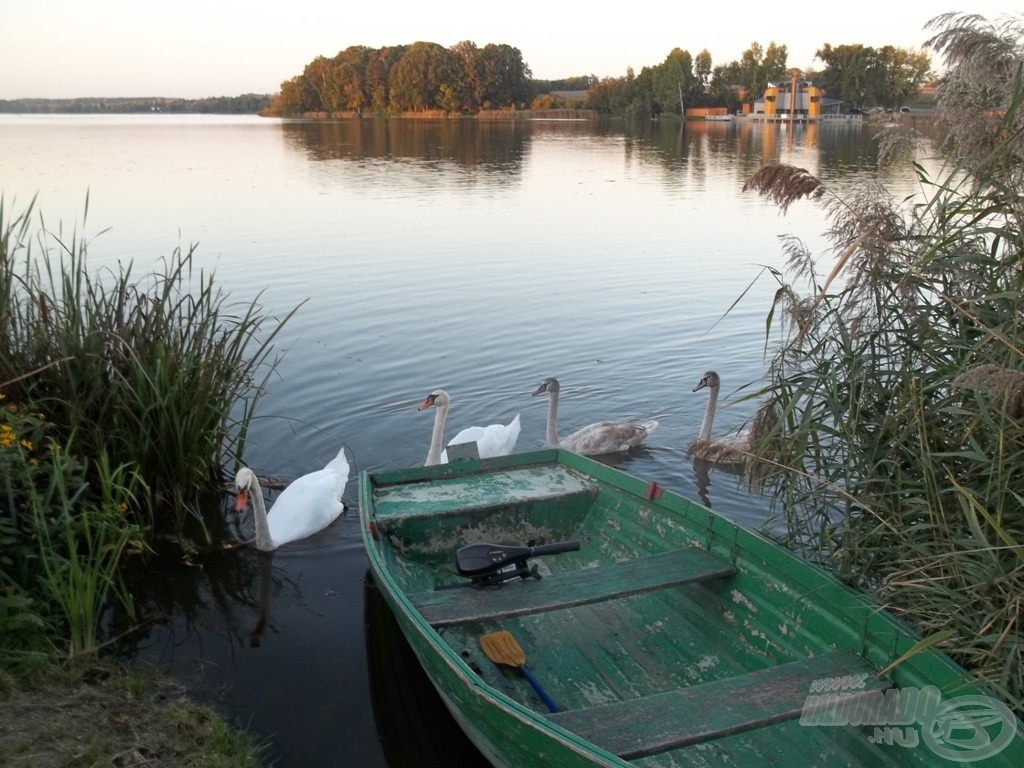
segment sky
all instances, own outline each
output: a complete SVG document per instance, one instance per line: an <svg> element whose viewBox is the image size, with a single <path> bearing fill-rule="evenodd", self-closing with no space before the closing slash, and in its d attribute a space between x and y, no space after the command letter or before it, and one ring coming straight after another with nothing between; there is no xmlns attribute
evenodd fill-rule
<svg viewBox="0 0 1024 768"><path fill-rule="evenodd" d="M424 41L449 46L467 39L478 45L507 44L519 49L534 78L550 80L579 75L618 77L660 63L674 47L696 54L707 48L715 66L737 60L752 43L787 45L789 67L821 68L813 54L824 44L891 45L918 51L931 34L924 25L940 13L967 9L990 20L1022 15L1008 1L977 0L952 6L917 0L856 0L825 14L820 3L800 12L795 5L749 0L700 4L654 0L642 3L567 3L556 0L507 2L395 0L290 0L280 3L228 0L179 0L159 4L142 0L0 0L0 26L4 31L0 52L0 99L149 96L195 98L273 93L319 55L330 57L353 44L374 48Z"/></svg>

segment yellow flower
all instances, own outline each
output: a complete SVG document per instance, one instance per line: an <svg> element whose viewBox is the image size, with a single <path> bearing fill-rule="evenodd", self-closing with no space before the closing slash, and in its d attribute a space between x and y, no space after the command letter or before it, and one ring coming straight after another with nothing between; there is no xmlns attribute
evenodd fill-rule
<svg viewBox="0 0 1024 768"><path fill-rule="evenodd" d="M125 512L127 510L127 506L126 504L122 502L123 503L119 503L118 507L121 512Z"/></svg>
<svg viewBox="0 0 1024 768"><path fill-rule="evenodd" d="M46 419L45 414L41 413L38 413L37 415L40 421L41 420L42 421Z"/></svg>
<svg viewBox="0 0 1024 768"><path fill-rule="evenodd" d="M7 448L14 444L17 437L13 429L8 425L0 425L0 446Z"/></svg>
<svg viewBox="0 0 1024 768"><path fill-rule="evenodd" d="M0 392L0 400L2 400L6 398L6 396L4 393Z"/></svg>
<svg viewBox="0 0 1024 768"><path fill-rule="evenodd" d="M37 467L38 465L38 460L34 458L30 458L28 462L29 465L33 467Z"/></svg>
<svg viewBox="0 0 1024 768"><path fill-rule="evenodd" d="M20 445L27 450L31 451L33 447L31 442L25 439L20 440Z"/></svg>

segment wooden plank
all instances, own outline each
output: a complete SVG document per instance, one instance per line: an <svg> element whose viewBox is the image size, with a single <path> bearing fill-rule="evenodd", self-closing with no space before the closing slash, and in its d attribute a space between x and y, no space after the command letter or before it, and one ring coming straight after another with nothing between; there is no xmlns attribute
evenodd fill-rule
<svg viewBox="0 0 1024 768"><path fill-rule="evenodd" d="M825 678L841 678L848 675L863 675L863 686L858 691L883 690L891 687L891 682L876 676L876 670L852 651L840 650L754 672L690 687L606 705L548 715L552 721L626 760L630 760L798 718L811 691L811 682Z"/></svg>
<svg viewBox="0 0 1024 768"><path fill-rule="evenodd" d="M414 594L409 597L427 621L437 627L531 614L583 605L642 593L688 583L730 576L736 571L733 565L696 546L632 560L588 569L558 572L541 578L507 582L499 588L477 588L469 586Z"/></svg>
<svg viewBox="0 0 1024 768"><path fill-rule="evenodd" d="M598 486L592 479L558 466L531 466L481 474L457 475L457 465L448 468L454 475L430 481L380 486L373 491L374 520L385 529L409 520L435 520L441 516L465 515L514 507L526 507L543 503L568 504L586 504L597 498Z"/></svg>

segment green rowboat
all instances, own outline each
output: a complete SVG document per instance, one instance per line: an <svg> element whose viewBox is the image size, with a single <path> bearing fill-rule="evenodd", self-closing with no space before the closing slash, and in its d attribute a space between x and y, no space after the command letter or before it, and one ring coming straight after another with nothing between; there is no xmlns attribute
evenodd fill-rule
<svg viewBox="0 0 1024 768"><path fill-rule="evenodd" d="M573 453L552 450L428 467L361 474L359 492L363 534L374 580L423 668L462 729L495 767L749 766L1024 765L1023 728L1011 712L947 657L919 646L920 638L871 602L783 548L669 491Z"/></svg>

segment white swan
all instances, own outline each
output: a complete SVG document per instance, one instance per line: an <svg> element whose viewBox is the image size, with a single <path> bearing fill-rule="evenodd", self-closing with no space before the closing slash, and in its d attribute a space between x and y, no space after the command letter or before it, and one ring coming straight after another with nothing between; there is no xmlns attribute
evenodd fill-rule
<svg viewBox="0 0 1024 768"><path fill-rule="evenodd" d="M560 386L556 378L550 377L543 380L533 395L549 393L549 401L546 432L547 447L560 447L579 454L588 455L595 455L626 451L640 445L654 430L658 425L658 421L652 420L638 423L611 420L599 422L586 426L559 441L557 427L557 411Z"/></svg>
<svg viewBox="0 0 1024 768"><path fill-rule="evenodd" d="M744 461L752 448L753 434L750 429L732 433L718 439L712 439L711 435L720 389L720 376L714 371L707 371L692 391L696 392L705 388L709 388L709 397L703 421L697 439L689 446L686 456L722 464L736 463Z"/></svg>
<svg viewBox="0 0 1024 768"><path fill-rule="evenodd" d="M520 417L518 413L509 425L493 424L486 427L473 426L462 430L448 442L448 446L476 441L480 459L510 454L513 450L521 429ZM419 407L420 412L432 406L437 408L435 416L431 440L425 467L448 462L447 451L441 449L444 428L451 401L449 394L443 390L439 389L431 392Z"/></svg>
<svg viewBox="0 0 1024 768"><path fill-rule="evenodd" d="M277 498L269 515L266 510L261 488L254 472L246 466L238 470L235 481L237 492L236 508L240 511L246 508L248 495L252 497L257 549L271 551L286 543L305 538L325 528L338 517L344 508L341 497L349 477L349 465L343 447L335 459L328 463L325 468L302 476L291 482Z"/></svg>

